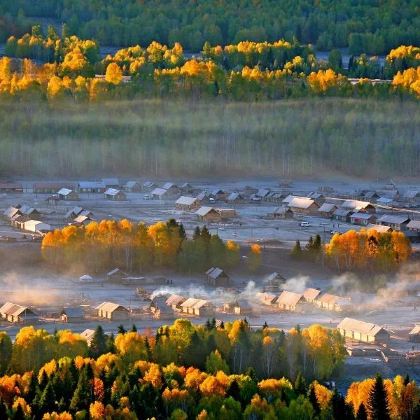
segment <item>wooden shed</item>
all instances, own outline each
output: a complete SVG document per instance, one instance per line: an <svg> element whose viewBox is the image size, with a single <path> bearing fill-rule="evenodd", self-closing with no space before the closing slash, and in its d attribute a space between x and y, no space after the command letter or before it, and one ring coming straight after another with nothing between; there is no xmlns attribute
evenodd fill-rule
<svg viewBox="0 0 420 420"><path fill-rule="evenodd" d="M303 303L304 301L304 296L301 294L293 292L287 291L283 291L279 296L276 303L278 305L279 309L289 311L296 311L298 308L299 304Z"/></svg>
<svg viewBox="0 0 420 420"><path fill-rule="evenodd" d="M293 213L296 214L301 214L306 215L315 214L318 210L320 206L313 199L305 197L295 197L289 202L288 206Z"/></svg>
<svg viewBox="0 0 420 420"><path fill-rule="evenodd" d="M230 277L225 273L223 269L216 267L211 267L211 268L207 270L205 274L206 274L208 284L214 287L225 287L229 286L230 282Z"/></svg>
<svg viewBox="0 0 420 420"><path fill-rule="evenodd" d="M34 311L28 307L19 305L11 302L6 302L0 309L0 317L3 319L13 323L18 323L35 322L38 318Z"/></svg>
<svg viewBox="0 0 420 420"><path fill-rule="evenodd" d="M198 209L195 213L200 221L209 222L220 222L222 219L220 213L215 209L216 208L203 206Z"/></svg>
<svg viewBox="0 0 420 420"><path fill-rule="evenodd" d="M98 312L99 317L108 319L114 321L121 321L129 319L129 310L123 306L116 303L110 302L104 302L96 308Z"/></svg>
<svg viewBox="0 0 420 420"><path fill-rule="evenodd" d="M178 210L186 211L190 211L198 208L200 205L197 199L197 198L186 196L181 196L176 200L175 204L175 208Z"/></svg>
<svg viewBox="0 0 420 420"><path fill-rule="evenodd" d="M106 199L116 201L121 201L126 200L126 196L125 193L118 189L112 188L108 188L105 192L104 194Z"/></svg>
<svg viewBox="0 0 420 420"><path fill-rule="evenodd" d="M362 321L350 318L345 318L338 324L337 328L343 337L351 339L357 341L369 343L383 344L389 342L390 336L389 332L382 327L376 324Z"/></svg>

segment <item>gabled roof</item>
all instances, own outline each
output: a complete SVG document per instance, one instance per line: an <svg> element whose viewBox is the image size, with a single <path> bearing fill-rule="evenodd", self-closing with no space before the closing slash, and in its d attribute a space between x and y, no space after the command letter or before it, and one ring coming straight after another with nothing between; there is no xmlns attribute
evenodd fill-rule
<svg viewBox="0 0 420 420"><path fill-rule="evenodd" d="M223 276L227 277L226 273L220 268L216 267L212 267L211 269L207 270L206 275L207 273L207 276L213 279L216 279Z"/></svg>
<svg viewBox="0 0 420 420"><path fill-rule="evenodd" d="M362 213L356 212L358 213L353 213L350 217L352 218L350 219L355 219L368 220L375 217L375 216L369 213Z"/></svg>
<svg viewBox="0 0 420 420"><path fill-rule="evenodd" d="M282 202L286 204L288 204L296 197L293 195L288 195Z"/></svg>
<svg viewBox="0 0 420 420"><path fill-rule="evenodd" d="M415 325L413 329L409 332L409 335L416 335L420 334L420 325Z"/></svg>
<svg viewBox="0 0 420 420"><path fill-rule="evenodd" d="M263 292L259 292L257 293L257 297L262 303L266 304L270 304L274 303L277 299L277 296L274 294Z"/></svg>
<svg viewBox="0 0 420 420"><path fill-rule="evenodd" d="M371 203L363 201L355 200L345 200L341 205L341 207L345 209L354 210L354 211L364 209L369 206L372 206Z"/></svg>
<svg viewBox="0 0 420 420"><path fill-rule="evenodd" d="M275 280L281 281L285 281L286 279L277 272L274 272L272 273L266 277L265 281L267 282L271 282Z"/></svg>
<svg viewBox="0 0 420 420"><path fill-rule="evenodd" d="M140 184L136 181L127 181L125 185L126 188L132 188L136 186L140 186Z"/></svg>
<svg viewBox="0 0 420 420"><path fill-rule="evenodd" d="M330 304L346 305L350 304L350 298L347 298L327 293L325 293L316 299L320 302Z"/></svg>
<svg viewBox="0 0 420 420"><path fill-rule="evenodd" d="M402 215L382 215L377 221L381 223L398 224L402 224L407 223L411 220L406 216Z"/></svg>
<svg viewBox="0 0 420 420"><path fill-rule="evenodd" d="M175 305L177 306L181 304L186 301L186 300L187 299L180 295L173 294L169 296L166 301L166 305L170 306Z"/></svg>
<svg viewBox="0 0 420 420"><path fill-rule="evenodd" d="M170 182L165 182L167 183L163 184L162 188L166 190L169 190L170 188L177 187L174 183Z"/></svg>
<svg viewBox="0 0 420 420"><path fill-rule="evenodd" d="M207 198L207 196L208 196L206 191L203 191L199 193L196 198L197 198L197 200L201 201Z"/></svg>
<svg viewBox="0 0 420 420"><path fill-rule="evenodd" d="M338 324L337 328L357 332L371 336L376 336L379 332L384 332L388 333L384 328L376 324L366 322L350 318L345 318Z"/></svg>
<svg viewBox="0 0 420 420"><path fill-rule="evenodd" d="M231 192L227 198L227 201L234 201L238 199L242 199L243 198L241 194L237 192L232 192L232 194Z"/></svg>
<svg viewBox="0 0 420 420"><path fill-rule="evenodd" d="M267 189L262 188L258 190L255 194L255 195L259 197L264 198L269 195L270 191L271 190Z"/></svg>
<svg viewBox="0 0 420 420"><path fill-rule="evenodd" d="M73 191L71 189L65 188L61 188L57 193L57 194L66 196L72 193Z"/></svg>
<svg viewBox="0 0 420 420"><path fill-rule="evenodd" d="M394 200L391 198L385 197L381 197L377 199L377 203L382 204L389 204L393 202Z"/></svg>
<svg viewBox="0 0 420 420"><path fill-rule="evenodd" d="M197 200L197 198L186 196L182 196L176 200L176 204L181 205L193 205Z"/></svg>
<svg viewBox="0 0 420 420"><path fill-rule="evenodd" d="M97 310L101 310L107 312L113 312L116 310L121 309L128 312L128 309L121 305L116 303L110 302L103 302L103 303L96 307Z"/></svg>
<svg viewBox="0 0 420 420"><path fill-rule="evenodd" d="M348 209L345 209L339 208L334 211L333 215L338 216L346 216L346 217L352 213L352 211Z"/></svg>
<svg viewBox="0 0 420 420"><path fill-rule="evenodd" d="M84 331L80 333L80 336L87 341L91 341L93 338L95 334L95 330L91 329L85 329Z"/></svg>
<svg viewBox="0 0 420 420"><path fill-rule="evenodd" d="M200 299L193 298L189 298L179 305L183 308L190 308L194 306Z"/></svg>
<svg viewBox="0 0 420 420"><path fill-rule="evenodd" d="M151 187L155 186L155 183L151 181L146 181L143 183L143 187L147 188L151 188Z"/></svg>
<svg viewBox="0 0 420 420"><path fill-rule="evenodd" d="M291 212L291 211L288 207L282 206L280 206L275 209L273 213L274 215L279 214L285 214L289 212Z"/></svg>
<svg viewBox="0 0 420 420"><path fill-rule="evenodd" d="M392 228L388 226L382 225L372 224L368 224L367 227L369 229L375 230L379 233L384 233L392 231Z"/></svg>
<svg viewBox="0 0 420 420"><path fill-rule="evenodd" d="M0 309L0 313L4 316L10 316L17 317L19 316L26 311L27 311L28 314L35 315L32 310L25 306L18 305L11 302L6 302Z"/></svg>
<svg viewBox="0 0 420 420"><path fill-rule="evenodd" d="M14 207L10 207L3 212L4 216L11 218L17 214L21 214L20 209Z"/></svg>
<svg viewBox="0 0 420 420"><path fill-rule="evenodd" d="M74 216L78 216L83 210L83 208L78 206L76 206L74 207L66 213L66 218Z"/></svg>
<svg viewBox="0 0 420 420"><path fill-rule="evenodd" d="M157 187L159 188L152 189L154 190L150 193L153 195L161 196L167 193L167 189L161 188Z"/></svg>
<svg viewBox="0 0 420 420"><path fill-rule="evenodd" d="M25 215L30 215L35 212L39 213L36 209L27 205L22 205L20 208L20 212Z"/></svg>
<svg viewBox="0 0 420 420"><path fill-rule="evenodd" d="M73 221L76 223L84 223L86 221L90 221L92 220L89 216L83 215L78 215Z"/></svg>
<svg viewBox="0 0 420 420"><path fill-rule="evenodd" d="M320 212L324 212L328 213L334 211L337 207L335 204L331 203L325 203L321 205L321 207L317 210Z"/></svg>
<svg viewBox="0 0 420 420"><path fill-rule="evenodd" d="M208 300L198 299L198 300L192 307L195 309L199 309L203 307L203 306L210 305L210 302Z"/></svg>
<svg viewBox="0 0 420 420"><path fill-rule="evenodd" d="M310 198L304 197L294 197L289 203L289 207L294 208L307 209L313 205L314 204L316 204L314 200Z"/></svg>
<svg viewBox="0 0 420 420"><path fill-rule="evenodd" d="M298 304L302 299L303 295L298 293L287 291L283 291L279 296L277 300L277 304L279 305L294 306Z"/></svg>
<svg viewBox="0 0 420 420"><path fill-rule="evenodd" d="M201 216L205 216L209 213L212 212L216 212L217 214L217 211L212 207L202 206L204 207L200 207L195 213L196 215Z"/></svg>
<svg viewBox="0 0 420 420"><path fill-rule="evenodd" d="M407 227L410 229L420 230L420 220L412 220L408 223Z"/></svg>
<svg viewBox="0 0 420 420"><path fill-rule="evenodd" d="M109 188L105 191L105 195L115 196L121 193L121 190L113 188Z"/></svg>
<svg viewBox="0 0 420 420"><path fill-rule="evenodd" d="M319 289L311 288L307 288L303 293L304 298L307 300L314 300L318 297L321 292Z"/></svg>

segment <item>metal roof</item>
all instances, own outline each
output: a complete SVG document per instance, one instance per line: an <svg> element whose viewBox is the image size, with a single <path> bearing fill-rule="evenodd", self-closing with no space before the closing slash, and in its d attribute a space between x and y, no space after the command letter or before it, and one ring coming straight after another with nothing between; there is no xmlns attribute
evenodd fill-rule
<svg viewBox="0 0 420 420"><path fill-rule="evenodd" d="M314 204L316 204L314 200L310 198L304 197L294 197L289 203L289 207L294 208L306 209L310 207Z"/></svg>
<svg viewBox="0 0 420 420"><path fill-rule="evenodd" d="M409 333L409 335L416 335L420 334L420 325L415 325L415 326Z"/></svg>
<svg viewBox="0 0 420 420"><path fill-rule="evenodd" d="M321 207L317 210L320 212L330 212L336 209L338 207L335 204L331 203L325 203L321 205Z"/></svg>
<svg viewBox="0 0 420 420"><path fill-rule="evenodd" d="M177 305L175 306L182 304L187 299L180 295L172 294L167 298L166 303L168 306Z"/></svg>
<svg viewBox="0 0 420 420"><path fill-rule="evenodd" d="M193 205L197 200L197 198L186 196L182 196L176 200L176 204L185 205Z"/></svg>
<svg viewBox="0 0 420 420"><path fill-rule="evenodd" d="M153 195L155 195L160 196L165 194L166 192L167 194L167 189L161 188L157 187L159 188L155 188L151 193Z"/></svg>
<svg viewBox="0 0 420 420"><path fill-rule="evenodd" d="M352 213L352 211L347 209L346 209L339 208L334 211L333 215L338 216L347 216Z"/></svg>
<svg viewBox="0 0 420 420"><path fill-rule="evenodd" d="M105 195L115 196L121 193L121 190L120 190L113 188L109 188L105 191Z"/></svg>
<svg viewBox="0 0 420 420"><path fill-rule="evenodd" d="M71 189L65 188L61 188L57 193L57 194L66 196L72 193L73 191Z"/></svg>
<svg viewBox="0 0 420 420"><path fill-rule="evenodd" d="M384 233L392 231L392 230L389 226L373 224L368 224L367 227L369 229L375 230L379 233Z"/></svg>
<svg viewBox="0 0 420 420"><path fill-rule="evenodd" d="M169 190L170 188L177 187L174 183L170 182L165 182L167 183L163 184L162 188L166 190Z"/></svg>
<svg viewBox="0 0 420 420"><path fill-rule="evenodd" d="M16 317L20 316L23 312L28 311L28 314L35 315L32 310L25 306L18 305L11 302L6 302L0 309L0 314L4 316L11 316Z"/></svg>
<svg viewBox="0 0 420 420"><path fill-rule="evenodd" d="M82 189L101 189L105 188L105 186L103 182L101 181L80 181L78 184L79 188Z"/></svg>
<svg viewBox="0 0 420 420"><path fill-rule="evenodd" d="M355 219L355 218L364 220L368 220L372 218L375 218L375 216L369 213L362 213L356 212L358 213L353 213L350 217L352 218L350 219Z"/></svg>
<svg viewBox="0 0 420 420"><path fill-rule="evenodd" d="M189 298L179 305L183 308L190 308L194 306L194 305L200 301L200 299L193 298Z"/></svg>
<svg viewBox="0 0 420 420"><path fill-rule="evenodd" d="M371 204L372 203L363 201L355 200L345 200L341 205L342 208L353 210L358 210L363 209L369 206L371 206Z"/></svg>
<svg viewBox="0 0 420 420"><path fill-rule="evenodd" d="M420 230L420 220L412 220L408 223L407 227L410 229Z"/></svg>
<svg viewBox="0 0 420 420"><path fill-rule="evenodd" d="M378 220L378 222L382 223L397 224L402 224L406 222L409 222L410 220L407 216L401 215L382 215Z"/></svg>
<svg viewBox="0 0 420 420"><path fill-rule="evenodd" d="M17 214L21 214L20 209L14 207L10 207L3 212L4 216L11 218Z"/></svg>

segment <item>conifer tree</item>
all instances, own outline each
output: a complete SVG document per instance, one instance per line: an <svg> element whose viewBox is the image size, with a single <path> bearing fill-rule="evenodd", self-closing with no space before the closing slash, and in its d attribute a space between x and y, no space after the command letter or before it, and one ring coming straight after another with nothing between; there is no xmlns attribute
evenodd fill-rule
<svg viewBox="0 0 420 420"><path fill-rule="evenodd" d="M356 418L358 420L367 420L368 418L366 408L364 404L365 403L361 403L358 410L357 409Z"/></svg>
<svg viewBox="0 0 420 420"><path fill-rule="evenodd" d="M52 380L50 380L43 391L39 402L39 412L42 413L52 412L56 410L57 409L56 398L56 397L53 385Z"/></svg>
<svg viewBox="0 0 420 420"><path fill-rule="evenodd" d="M314 384L311 384L309 390L309 394L308 396L309 400L313 407L314 411L316 415L319 415L321 409L315 392L315 388Z"/></svg>
<svg viewBox="0 0 420 420"><path fill-rule="evenodd" d="M104 333L102 326L98 325L96 329L91 343L89 352L91 357L95 358L95 359L99 357L101 355L106 353L107 351L107 339L105 334Z"/></svg>
<svg viewBox="0 0 420 420"><path fill-rule="evenodd" d="M373 386L370 392L368 402L371 420L386 420L390 419L387 396L383 381L381 375L377 375Z"/></svg>

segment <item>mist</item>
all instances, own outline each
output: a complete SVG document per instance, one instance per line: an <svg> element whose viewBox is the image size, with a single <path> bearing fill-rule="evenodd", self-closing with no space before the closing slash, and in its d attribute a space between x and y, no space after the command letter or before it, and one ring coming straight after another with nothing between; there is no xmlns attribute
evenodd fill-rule
<svg viewBox="0 0 420 420"><path fill-rule="evenodd" d="M77 178L86 177L96 178L106 175L140 177L190 177L201 178L216 174L221 177L281 176L292 177L308 176L322 178L341 175L362 177L399 176L414 177L420 175L420 152L418 145L420 141L418 104L409 101L403 102L331 98L290 100L255 103L234 103L222 100L146 100L118 101L88 104L69 102L46 103L28 102L24 104L16 102L0 102L0 176L69 177Z"/></svg>

